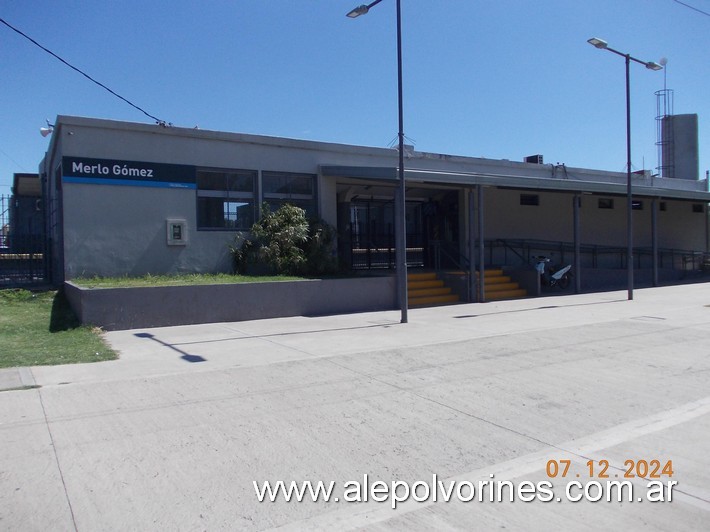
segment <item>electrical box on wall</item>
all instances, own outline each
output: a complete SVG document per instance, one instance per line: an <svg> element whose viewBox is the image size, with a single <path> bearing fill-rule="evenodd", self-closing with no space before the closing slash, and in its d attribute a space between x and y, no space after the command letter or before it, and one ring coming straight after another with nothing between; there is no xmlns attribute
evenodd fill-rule
<svg viewBox="0 0 710 532"><path fill-rule="evenodd" d="M167 245L172 246L183 246L187 244L187 221L179 219L167 219Z"/></svg>

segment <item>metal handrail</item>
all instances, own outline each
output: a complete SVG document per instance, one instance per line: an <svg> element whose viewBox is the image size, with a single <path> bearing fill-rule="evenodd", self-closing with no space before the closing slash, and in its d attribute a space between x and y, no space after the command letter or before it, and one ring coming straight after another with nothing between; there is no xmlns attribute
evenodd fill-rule
<svg viewBox="0 0 710 532"><path fill-rule="evenodd" d="M520 253L514 248L508 244L506 240L500 239L496 239L496 242L498 242L511 251L519 257L520 257L521 261L525 262L526 263L530 261L527 259Z"/></svg>
<svg viewBox="0 0 710 532"><path fill-rule="evenodd" d="M469 270L469 258L459 252L446 247L444 242L437 240L430 242L430 248L433 252L434 260L434 268L437 272L441 270L441 256L444 255L458 270ZM453 256L458 254L458 257Z"/></svg>
<svg viewBox="0 0 710 532"><path fill-rule="evenodd" d="M528 239L492 239L484 242L490 253L490 263L493 263L493 251L501 247L512 252L520 258L521 264L530 265L530 255L532 250L541 251L559 252L561 256L561 262L564 262L564 253L574 253L575 247L573 243L561 241L552 241ZM675 269L676 258L680 257L683 264L683 269L687 269L687 264L691 264L691 269L699 269L709 256L707 252L695 250L687 250L671 248L658 248L659 262L663 265L664 257L670 256L670 266ZM598 257L602 255L613 255L618 254L620 259L620 267L625 267L627 248L619 246L606 246L591 244L581 244L580 249L581 254L592 255L593 268L598 268ZM633 251L639 265L642 256L647 257L653 255L653 249L648 247L635 247Z"/></svg>

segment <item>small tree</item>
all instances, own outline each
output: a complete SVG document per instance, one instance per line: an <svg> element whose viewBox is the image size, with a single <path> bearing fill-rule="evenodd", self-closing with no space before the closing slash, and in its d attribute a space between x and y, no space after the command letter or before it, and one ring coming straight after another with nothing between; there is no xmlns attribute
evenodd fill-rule
<svg viewBox="0 0 710 532"><path fill-rule="evenodd" d="M308 223L303 210L287 203L273 213L266 202L263 206L263 216L251 228L252 238L244 241L238 250L232 249L237 271L244 272L248 264L261 264L269 271L275 273L296 274L301 271L306 262L305 254L300 246L308 239Z"/></svg>
<svg viewBox="0 0 710 532"><path fill-rule="evenodd" d="M265 269L270 273L299 274L319 274L337 271L337 260L333 253L335 229L321 220L308 222L304 210L287 203L274 212L264 203L262 218L251 227L252 238L239 240L231 249L236 272L245 273L250 265L256 265L256 269Z"/></svg>
<svg viewBox="0 0 710 532"><path fill-rule="evenodd" d="M338 260L335 251L335 245L336 231L334 227L321 219L312 219L309 223L309 237L304 246L307 263L307 270L309 274L322 274L333 273L338 270Z"/></svg>

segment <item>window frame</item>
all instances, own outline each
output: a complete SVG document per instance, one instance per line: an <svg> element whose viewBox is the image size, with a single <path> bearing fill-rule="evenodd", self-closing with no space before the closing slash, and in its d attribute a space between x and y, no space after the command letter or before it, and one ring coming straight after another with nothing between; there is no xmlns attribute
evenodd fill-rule
<svg viewBox="0 0 710 532"><path fill-rule="evenodd" d="M249 169L203 168L196 169L196 229L200 231L237 232L250 230L257 216L258 181L258 171ZM222 214L223 226L204 225L205 218L209 218L202 205L204 199L208 200L220 199L222 204ZM246 223L239 225L230 226L229 219L227 215L230 211L225 211L225 206L230 203L243 203L249 205L250 216ZM223 174L224 187L220 189L216 188L200 188L200 180L201 174ZM232 190L229 181L231 175L251 179L251 190ZM235 222L239 222L238 211L234 211L236 218Z"/></svg>
<svg viewBox="0 0 710 532"><path fill-rule="evenodd" d="M289 203L305 210L308 217L319 217L318 190L318 178L317 174L310 173L286 171L262 170L260 180L261 190L260 203L267 203L273 211L274 206L280 206ZM270 178L290 178L301 179L306 178L310 180L312 193L308 194L286 191L280 192L268 191L270 188L267 182Z"/></svg>

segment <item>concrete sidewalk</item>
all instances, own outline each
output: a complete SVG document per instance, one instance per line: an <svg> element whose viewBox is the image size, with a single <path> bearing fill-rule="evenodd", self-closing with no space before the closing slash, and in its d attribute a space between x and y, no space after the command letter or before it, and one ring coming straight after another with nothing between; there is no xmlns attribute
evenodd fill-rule
<svg viewBox="0 0 710 532"><path fill-rule="evenodd" d="M36 383L30 367L21 367L19 368L6 368L0 369L0 391L16 390L32 388L36 386Z"/></svg>
<svg viewBox="0 0 710 532"><path fill-rule="evenodd" d="M417 530L432 529L593 530L616 529L701 530L710 518L710 284L636 290L634 301L626 301L626 291L410 310L408 324L399 324L399 311L310 318L304 317L112 332L106 338L122 354L119 360L93 364L22 369L41 388L0 393L0 529L47 530L209 530L320 529ZM389 501L350 503L342 501L347 481L362 481L365 474L373 482L453 482L458 486L488 480L553 484L555 497L551 502L474 502L408 501L393 510ZM570 482L604 481L597 476L607 461L609 478L623 480L628 463L672 462L672 475L658 475L663 482L676 481L672 502L642 502L650 479L632 478L633 502L568 502L564 487ZM258 502L253 481L333 481L341 502ZM551 466L570 463L569 476L549 476ZM0 373L0 378L17 383L19 371Z"/></svg>

